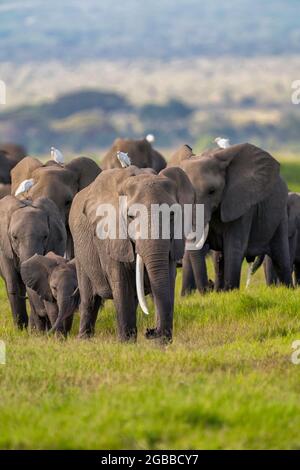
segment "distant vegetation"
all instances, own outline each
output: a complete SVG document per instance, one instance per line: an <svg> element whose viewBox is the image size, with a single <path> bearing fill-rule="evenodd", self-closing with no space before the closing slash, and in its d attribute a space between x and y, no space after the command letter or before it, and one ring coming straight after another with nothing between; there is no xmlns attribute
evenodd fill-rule
<svg viewBox="0 0 300 470"><path fill-rule="evenodd" d="M146 104L136 105L120 94L111 92L100 92L96 90L83 90L62 95L52 101L34 105L20 106L0 113L0 141L15 141L25 144L31 154L47 154L52 145L62 148L75 153L97 152L110 145L117 136L140 138L151 132L155 135L158 146L167 147L174 147L185 142L196 145L199 150L211 145L214 138L218 135L228 136L233 143L245 141L250 141L271 149L280 149L285 148L298 150L300 145L299 131L300 125L300 116L297 107L288 107L277 110L277 117L274 121L272 113L264 116L264 112L256 103L254 98L231 105L223 103L217 108L211 107L209 111L198 106L193 107L177 99L171 99L162 104Z"/></svg>

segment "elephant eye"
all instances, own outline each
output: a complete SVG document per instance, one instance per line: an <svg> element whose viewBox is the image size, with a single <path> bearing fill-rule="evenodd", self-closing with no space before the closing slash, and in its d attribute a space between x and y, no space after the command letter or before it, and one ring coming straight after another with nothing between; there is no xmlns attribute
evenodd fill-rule
<svg viewBox="0 0 300 470"><path fill-rule="evenodd" d="M15 240L17 240L18 237L16 235L12 235L12 238Z"/></svg>
<svg viewBox="0 0 300 470"><path fill-rule="evenodd" d="M212 187L212 188L209 189L208 193L209 195L213 195L216 191L216 189Z"/></svg>

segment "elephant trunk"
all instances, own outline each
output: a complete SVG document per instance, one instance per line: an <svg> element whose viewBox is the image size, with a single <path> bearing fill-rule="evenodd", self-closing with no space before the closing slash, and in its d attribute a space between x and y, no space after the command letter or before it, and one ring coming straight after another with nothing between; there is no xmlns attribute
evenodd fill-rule
<svg viewBox="0 0 300 470"><path fill-rule="evenodd" d="M169 340L172 338L173 318L173 301L171 292L170 275L169 269L170 243L166 242L169 246L165 247L166 241L161 242L161 246L155 246L150 242L146 250L144 250L142 256L138 255L137 264L137 273L141 273L145 265L149 279L151 290L154 300L157 317L157 326L155 330L151 330L151 334L147 337L162 337ZM145 301L143 277L137 274L137 291L140 296L141 307L143 308Z"/></svg>
<svg viewBox="0 0 300 470"><path fill-rule="evenodd" d="M48 334L52 334L58 331L66 335L68 332L65 327L65 321L73 315L78 306L78 300L79 292L78 294L78 287L70 296L64 297L58 297L57 301L58 307L58 316L54 324Z"/></svg>

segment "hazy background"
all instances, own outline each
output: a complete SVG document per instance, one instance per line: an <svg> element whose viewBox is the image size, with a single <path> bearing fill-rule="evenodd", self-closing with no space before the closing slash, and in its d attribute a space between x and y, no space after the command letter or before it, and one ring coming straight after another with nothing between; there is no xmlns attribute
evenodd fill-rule
<svg viewBox="0 0 300 470"><path fill-rule="evenodd" d="M94 152L97 156L118 136L141 137L150 132L155 134L158 148L172 148L186 142L204 149L218 135L229 136L232 142L251 141L282 153L300 150L300 107L291 103L291 83L300 77L300 4L299 0L165 0L140 1L136 0L53 0L48 4L41 0L0 0L0 79L5 81L7 86L7 106L0 106L0 140L24 143L32 154L47 153L52 145L73 152Z"/></svg>

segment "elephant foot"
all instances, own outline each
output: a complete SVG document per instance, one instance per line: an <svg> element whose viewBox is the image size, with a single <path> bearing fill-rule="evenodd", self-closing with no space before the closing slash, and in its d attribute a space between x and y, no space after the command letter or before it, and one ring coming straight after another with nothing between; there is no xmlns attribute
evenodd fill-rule
<svg viewBox="0 0 300 470"><path fill-rule="evenodd" d="M137 339L137 329L135 328L128 330L119 334L121 342L128 343L136 343Z"/></svg>
<svg viewBox="0 0 300 470"><path fill-rule="evenodd" d="M162 344L168 344L172 342L172 335L171 331L161 332L159 329L155 328L147 328L145 335L146 339L159 339Z"/></svg>

